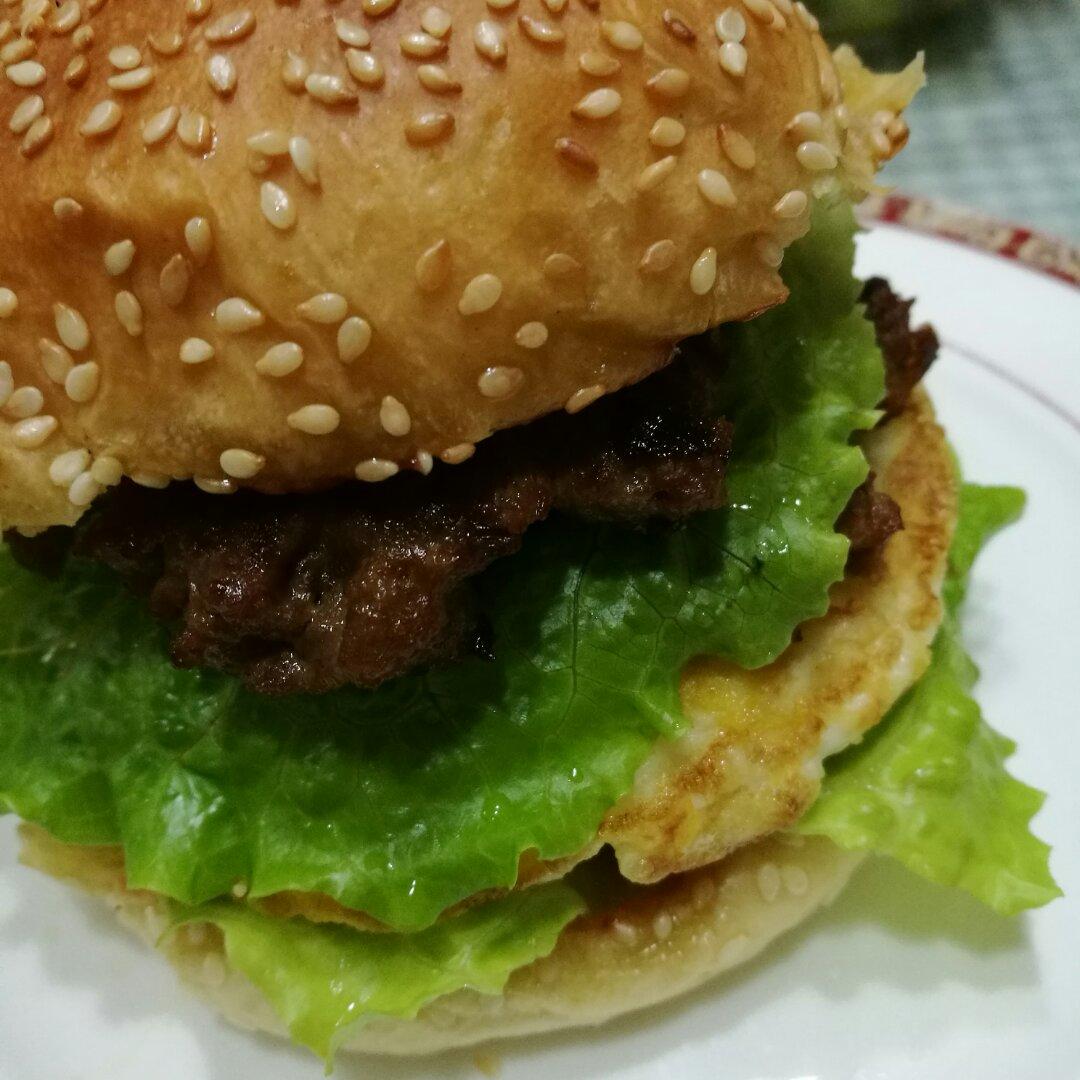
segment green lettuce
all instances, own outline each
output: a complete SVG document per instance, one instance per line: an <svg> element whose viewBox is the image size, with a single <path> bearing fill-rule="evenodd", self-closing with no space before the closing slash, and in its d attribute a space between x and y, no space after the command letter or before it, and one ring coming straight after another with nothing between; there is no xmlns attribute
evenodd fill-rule
<svg viewBox="0 0 1080 1080"><path fill-rule="evenodd" d="M798 826L803 832L827 837L844 848L890 855L929 880L963 889L1006 916L1046 903L1060 895L1048 867L1049 847L1030 832L1029 824L1045 796L1010 776L1004 767L1016 744L989 728L970 693L979 673L960 641L959 612L975 556L991 534L1020 516L1025 496L1016 489L963 486L960 519L951 554L945 591L946 617L933 648L933 660L928 672L864 741L829 761L821 796Z"/></svg>
<svg viewBox="0 0 1080 1080"><path fill-rule="evenodd" d="M510 894L416 933L365 933L345 926L270 918L243 904L219 901L176 911L176 923L212 923L222 931L228 963L258 987L287 1027L293 1040L329 1060L356 1027L376 1016L412 1019L427 1002L467 987L485 994L500 994L513 971L551 953L563 928L585 909L580 897L564 883L552 883Z"/></svg>
<svg viewBox="0 0 1080 1080"><path fill-rule="evenodd" d="M716 358L715 406L736 423L727 511L699 515L688 528L637 532L561 519L532 530L521 553L497 565L480 580L481 605L494 631L496 662L474 661L400 680L372 692L346 690L319 697L262 699L215 672L176 671L166 660L163 633L107 573L76 565L51 584L0 558L0 598L9 616L0 627L0 803L69 843L122 843L129 882L190 904L212 899L242 880L254 897L292 889L325 894L401 930L420 930L465 896L515 882L522 852L558 859L584 848L658 740L681 731L678 671L695 654L714 653L746 666L764 665L785 649L796 625L827 610L829 587L843 575L848 545L833 525L868 468L851 435L874 424L883 390L883 364L852 277L854 219L847 205L819 214L811 235L790 251L785 275L793 298L753 323L695 343Z"/></svg>

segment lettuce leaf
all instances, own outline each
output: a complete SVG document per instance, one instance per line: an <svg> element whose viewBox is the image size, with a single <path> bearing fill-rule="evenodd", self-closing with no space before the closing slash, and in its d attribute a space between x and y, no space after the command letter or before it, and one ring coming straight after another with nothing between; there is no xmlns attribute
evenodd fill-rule
<svg viewBox="0 0 1080 1080"><path fill-rule="evenodd" d="M427 1002L466 987L488 995L501 993L511 972L551 953L564 927L585 909L574 889L562 883L553 883L510 894L412 934L362 932L341 925L315 924L302 919L278 920L259 913L247 905L222 901L176 910L176 924L211 922L222 931L229 965L255 983L287 1027L293 1040L329 1060L354 1028L376 1016L412 1019Z"/></svg>
<svg viewBox="0 0 1080 1080"><path fill-rule="evenodd" d="M677 673L694 654L714 653L746 666L764 665L785 649L797 624L827 610L829 588L843 573L848 544L833 525L868 468L851 435L874 424L884 368L852 276L854 218L843 204L819 215L811 234L788 254L789 302L752 323L694 343L717 356L716 404L737 426L728 482L731 509L701 515L687 528L642 533L557 519L531 532L521 553L493 567L481 580L481 603L492 626L497 660L468 662L366 691L282 700L259 698L219 673L174 670L167 661L162 632L109 575L75 565L56 583L31 576L0 556L0 597L9 616L0 627L0 803L69 843L122 843L130 883L193 904L223 895L240 880L254 897L289 890L323 893L399 929L420 930L463 897L515 882L522 852L558 859L585 848L658 739L681 730Z"/></svg>
<svg viewBox="0 0 1080 1080"><path fill-rule="evenodd" d="M989 728L970 693L979 673L962 646L958 614L975 556L992 533L1021 516L1024 494L1016 489L963 486L960 521L952 547L945 591L947 615L934 645L932 664L925 676L863 742L830 760L821 796L797 827L803 832L827 837L844 848L890 855L929 880L964 889L1005 916L1047 903L1060 894L1048 868L1049 847L1031 833L1028 826L1045 796L1010 776L1004 767L1016 744Z"/></svg>

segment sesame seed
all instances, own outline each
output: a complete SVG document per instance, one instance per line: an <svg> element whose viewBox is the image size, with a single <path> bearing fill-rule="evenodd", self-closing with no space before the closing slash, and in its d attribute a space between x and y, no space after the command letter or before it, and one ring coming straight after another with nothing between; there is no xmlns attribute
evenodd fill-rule
<svg viewBox="0 0 1080 1080"><path fill-rule="evenodd" d="M767 863L760 867L756 875L758 889L763 899L768 903L773 903L778 898L781 887L780 871L774 863Z"/></svg>
<svg viewBox="0 0 1080 1080"><path fill-rule="evenodd" d="M783 883L788 892L795 896L801 896L807 893L810 883L808 873L801 867L793 865L782 867L781 872Z"/></svg>
<svg viewBox="0 0 1080 1080"><path fill-rule="evenodd" d="M305 183L312 187L317 187L320 181L317 161L313 145L305 136L292 136L289 141L289 155L295 169Z"/></svg>
<svg viewBox="0 0 1080 1080"><path fill-rule="evenodd" d="M377 57L369 53L356 50L347 50L346 55L346 65L354 81L369 89L381 86L385 78L384 67Z"/></svg>
<svg viewBox="0 0 1080 1080"><path fill-rule="evenodd" d="M748 171L755 167L757 158L755 149L750 141L738 131L729 125L721 125L719 129L719 137L721 146L731 163L741 170Z"/></svg>
<svg viewBox="0 0 1080 1080"><path fill-rule="evenodd" d="M800 217L807 211L809 204L808 196L802 190L793 190L781 197L773 207L773 214L778 218L788 220Z"/></svg>
<svg viewBox="0 0 1080 1080"><path fill-rule="evenodd" d="M131 480L138 485L147 488L152 489L163 490L169 486L170 480L167 476L150 472L140 472L131 473Z"/></svg>
<svg viewBox="0 0 1080 1080"><path fill-rule="evenodd" d="M358 464L355 469L355 475L358 480L372 483L384 481L392 477L398 473L399 467L393 462L384 459L372 458Z"/></svg>
<svg viewBox="0 0 1080 1080"><path fill-rule="evenodd" d="M556 140L555 147L557 153L564 162L590 175L596 175L599 170L599 164L591 152L576 140L567 137L563 137Z"/></svg>
<svg viewBox="0 0 1080 1080"><path fill-rule="evenodd" d="M640 192L646 192L652 190L661 184L674 171L678 159L673 155L669 155L645 167L639 174L635 181L635 187Z"/></svg>
<svg viewBox="0 0 1080 1080"><path fill-rule="evenodd" d="M399 47L402 54L406 57L424 59L430 59L446 51L447 43L441 39L428 34L422 31L415 31L403 35L399 40Z"/></svg>
<svg viewBox="0 0 1080 1080"><path fill-rule="evenodd" d="M204 30L204 38L211 43L232 43L243 39L252 33L255 27L256 20L254 14L246 9L225 14L217 19Z"/></svg>
<svg viewBox="0 0 1080 1080"><path fill-rule="evenodd" d="M267 180L261 187L260 206L263 214L267 221L275 228L282 231L287 231L295 225L297 218L296 206L287 192L278 185Z"/></svg>
<svg viewBox="0 0 1080 1080"><path fill-rule="evenodd" d="M79 127L79 133L88 138L104 136L113 132L119 124L122 118L122 110L116 102L109 100L105 100L94 106Z"/></svg>
<svg viewBox="0 0 1080 1080"><path fill-rule="evenodd" d="M181 143L190 150L197 153L203 153L209 150L212 145L214 133L213 127L208 118L203 113L188 109L181 109L176 130Z"/></svg>
<svg viewBox="0 0 1080 1080"><path fill-rule="evenodd" d="M63 73L63 80L69 87L76 88L80 87L84 84L90 73L90 65L85 55L76 55L70 60Z"/></svg>
<svg viewBox="0 0 1080 1080"><path fill-rule="evenodd" d="M316 436L328 435L335 431L340 425L340 414L334 407L324 404L312 404L303 407L290 414L286 419L288 426L293 429L305 434Z"/></svg>
<svg viewBox="0 0 1080 1080"><path fill-rule="evenodd" d="M148 35L147 41L152 51L165 58L176 56L182 50L184 42L183 36L179 31L168 33L152 33Z"/></svg>
<svg viewBox="0 0 1080 1080"><path fill-rule="evenodd" d="M33 88L39 86L45 82L47 75L45 67L36 61L26 60L8 66L5 72L10 82L21 88Z"/></svg>
<svg viewBox="0 0 1080 1080"><path fill-rule="evenodd" d="M9 288L5 287L0 287L0 319L7 319L12 317L18 309L18 298L15 292Z"/></svg>
<svg viewBox="0 0 1080 1080"><path fill-rule="evenodd" d="M109 87L118 92L136 92L149 86L155 78L155 70L151 67L141 67L133 70L109 77L107 81Z"/></svg>
<svg viewBox="0 0 1080 1080"><path fill-rule="evenodd" d="M69 488L68 494L69 502L78 507L88 506L103 492L102 488L93 477L89 471L84 471L73 480Z"/></svg>
<svg viewBox="0 0 1080 1080"><path fill-rule="evenodd" d="M517 0L486 0L488 7L496 11L505 11L510 9L516 5Z"/></svg>
<svg viewBox="0 0 1080 1080"><path fill-rule="evenodd" d="M335 31L338 41L345 46L358 49L367 49L371 43L370 33L360 24L349 19L339 18L335 20Z"/></svg>
<svg viewBox="0 0 1080 1080"><path fill-rule="evenodd" d="M850 113L846 104L840 104L835 107L834 112L835 121L840 129L847 130L850 125Z"/></svg>
<svg viewBox="0 0 1080 1080"><path fill-rule="evenodd" d="M430 64L418 66L417 73L418 80L424 88L434 93L456 93L461 91L463 85L451 76L442 66Z"/></svg>
<svg viewBox="0 0 1080 1080"><path fill-rule="evenodd" d="M770 237L759 237L755 244L755 251L761 262L773 269L779 269L783 262L784 256L784 250L781 244Z"/></svg>
<svg viewBox="0 0 1080 1080"><path fill-rule="evenodd" d="M694 262L690 275L690 282L691 290L697 295L702 296L708 294L714 287L717 277L717 250L713 247L707 247L702 252Z"/></svg>
<svg viewBox="0 0 1080 1080"><path fill-rule="evenodd" d="M547 342L549 335L548 327L543 323L536 320L522 325L515 334L515 340L518 345L527 349L539 349Z"/></svg>
<svg viewBox="0 0 1080 1080"><path fill-rule="evenodd" d="M233 448L223 451L220 456L219 462L223 472L228 476L242 480L254 478L264 467L266 462L265 457L248 450L239 448Z"/></svg>
<svg viewBox="0 0 1080 1080"><path fill-rule="evenodd" d="M306 60L291 50L286 52L281 69L282 80L288 89L295 93L302 92L305 88L306 80L310 72L309 66Z"/></svg>
<svg viewBox="0 0 1080 1080"><path fill-rule="evenodd" d="M819 20L807 9L806 4L799 0L794 5L794 9L798 17L805 27L811 32L817 32L820 27Z"/></svg>
<svg viewBox="0 0 1080 1080"><path fill-rule="evenodd" d="M142 56L140 51L137 47L130 45L121 45L110 50L108 54L109 63L118 71L128 71L138 68L142 62Z"/></svg>
<svg viewBox="0 0 1080 1080"><path fill-rule="evenodd" d="M770 0L742 0L747 9L760 21L768 23L772 21L775 13L775 9Z"/></svg>
<svg viewBox="0 0 1080 1080"><path fill-rule="evenodd" d="M190 365L197 365L211 360L215 354L214 347L208 342L199 338L189 338L180 345L179 358L182 363Z"/></svg>
<svg viewBox="0 0 1080 1080"><path fill-rule="evenodd" d="M552 279L560 279L568 277L577 273L583 269L582 264L567 253L557 252L548 256L543 263L543 271L546 276Z"/></svg>
<svg viewBox="0 0 1080 1080"><path fill-rule="evenodd" d="M134 294L129 291L121 291L116 294L114 301L114 310L120 324L131 337L138 337L142 335L144 326L142 305Z"/></svg>
<svg viewBox="0 0 1080 1080"><path fill-rule="evenodd" d="M213 90L225 98L234 92L238 83L238 73L235 65L231 59L223 54L214 54L207 60L206 67L207 78Z"/></svg>
<svg viewBox="0 0 1080 1080"><path fill-rule="evenodd" d="M677 99L685 95L689 88L690 82L690 74L683 69L679 68L665 68L649 79L646 84L646 89L655 96L667 100Z"/></svg>
<svg viewBox="0 0 1080 1080"><path fill-rule="evenodd" d="M169 137L176 128L180 113L179 109L175 106L169 106L150 117L143 126L142 133L143 143L148 146L156 145Z"/></svg>
<svg viewBox="0 0 1080 1080"><path fill-rule="evenodd" d="M6 413L15 419L25 419L40 413L44 403L43 393L36 386L23 386L14 390L9 396L5 406Z"/></svg>
<svg viewBox="0 0 1080 1080"><path fill-rule="evenodd" d="M466 286L458 302L459 313L463 316L469 316L486 312L496 305L502 294L502 282L496 275L484 273L473 278Z"/></svg>
<svg viewBox="0 0 1080 1080"><path fill-rule="evenodd" d="M69 197L61 197L54 202L53 207L54 214L58 221L65 223L76 220L82 217L84 210L81 204L75 200Z"/></svg>
<svg viewBox="0 0 1080 1080"><path fill-rule="evenodd" d="M71 401L78 403L86 403L93 399L97 392L100 378L100 369L98 364L92 361L74 366L66 377L64 385L66 394Z"/></svg>
<svg viewBox="0 0 1080 1080"><path fill-rule="evenodd" d="M746 75L748 59L747 50L743 45L735 42L726 42L720 46L719 55L720 67L726 72L734 77L740 78Z"/></svg>
<svg viewBox="0 0 1080 1080"><path fill-rule="evenodd" d="M652 145L661 148L672 148L681 144L685 138L686 132L685 126L673 117L663 116L656 120L649 133L649 140Z"/></svg>
<svg viewBox="0 0 1080 1080"><path fill-rule="evenodd" d="M410 433L412 425L411 416L403 404L395 397L388 395L383 398L380 407L380 423L384 430L392 436L402 437Z"/></svg>
<svg viewBox="0 0 1080 1080"><path fill-rule="evenodd" d="M449 277L452 264L452 258L450 246L445 239L441 239L425 251L418 259L415 270L417 283L421 290L428 293L435 292L445 284Z"/></svg>
<svg viewBox="0 0 1080 1080"><path fill-rule="evenodd" d="M421 15L420 24L424 31L436 37L444 37L449 33L452 26L452 15L444 9L433 5L425 9Z"/></svg>
<svg viewBox="0 0 1080 1080"><path fill-rule="evenodd" d="M24 134L37 119L43 115L45 107L43 98L37 94L25 98L14 110L9 121L9 130L14 134Z"/></svg>
<svg viewBox="0 0 1080 1080"><path fill-rule="evenodd" d="M606 20L601 22L600 30L603 37L612 47L622 51L633 52L642 49L644 42L643 36L637 26L625 20Z"/></svg>
<svg viewBox="0 0 1080 1080"><path fill-rule="evenodd" d="M800 142L810 139L820 138L824 132L824 124L821 115L812 111L798 113L786 127L786 131Z"/></svg>
<svg viewBox="0 0 1080 1080"><path fill-rule="evenodd" d="M6 65L14 65L33 56L37 49L36 43L28 37L21 37L7 43L0 49L0 63Z"/></svg>
<svg viewBox="0 0 1080 1080"><path fill-rule="evenodd" d="M651 244L646 250L639 264L639 270L644 274L650 275L662 273L672 266L676 257L676 244L670 239L664 239Z"/></svg>
<svg viewBox="0 0 1080 1080"><path fill-rule="evenodd" d="M91 475L96 482L107 488L117 485L123 477L122 463L115 457L110 455L103 455L95 460L90 468Z"/></svg>
<svg viewBox="0 0 1080 1080"><path fill-rule="evenodd" d="M167 306L175 308L182 305L187 296L191 281L191 271L190 266L186 258L179 254L174 254L161 270L159 277L159 286L163 300Z"/></svg>
<svg viewBox="0 0 1080 1080"><path fill-rule="evenodd" d="M590 49L579 56L579 67L584 73L597 78L604 78L613 76L621 70L621 64L619 60L609 54Z"/></svg>
<svg viewBox="0 0 1080 1080"><path fill-rule="evenodd" d="M5 361L0 361L0 408L7 405L14 391L14 382L10 364Z"/></svg>
<svg viewBox="0 0 1080 1080"><path fill-rule="evenodd" d="M565 34L563 30L546 20L536 18L522 14L517 18L520 27L528 39L542 45L562 45L565 41Z"/></svg>
<svg viewBox="0 0 1080 1080"><path fill-rule="evenodd" d="M55 133L54 125L48 116L42 116L34 122L27 131L20 146L20 153L27 158L32 158L48 145Z"/></svg>
<svg viewBox="0 0 1080 1080"><path fill-rule="evenodd" d="M746 20L741 12L734 8L728 8L715 19L715 32L718 39L722 42L743 43L747 30Z"/></svg>
<svg viewBox="0 0 1080 1080"><path fill-rule="evenodd" d="M819 172L830 171L836 168L838 161L837 155L823 143L812 141L807 141L800 144L796 152L797 159L803 167L810 171Z"/></svg>
<svg viewBox="0 0 1080 1080"><path fill-rule="evenodd" d="M506 61L507 47L505 33L500 25L489 20L482 20L475 25L473 37L474 47L479 55L493 64L500 64Z"/></svg>
<svg viewBox="0 0 1080 1080"><path fill-rule="evenodd" d="M248 301L241 298L230 298L219 303L214 312L215 321L222 332L230 334L241 334L261 326L264 321L263 313Z"/></svg>
<svg viewBox="0 0 1080 1080"><path fill-rule="evenodd" d="M60 454L53 458L50 464L48 473L51 483L58 487L68 488L78 476L89 468L91 461L90 453L85 449L74 449Z"/></svg>
<svg viewBox="0 0 1080 1080"><path fill-rule="evenodd" d="M206 478L196 477L193 481L196 487L207 494L216 495L233 495L237 489L237 485L232 479Z"/></svg>
<svg viewBox="0 0 1080 1080"><path fill-rule="evenodd" d="M337 336L337 345L339 358L342 363L349 364L353 362L365 353L370 345L373 333L370 324L360 316L354 316L345 320L339 328Z"/></svg>
<svg viewBox="0 0 1080 1080"><path fill-rule="evenodd" d="M46 376L54 383L62 385L74 364L74 359L66 348L56 342L46 338L41 338L38 342L39 359Z"/></svg>
<svg viewBox="0 0 1080 1080"><path fill-rule="evenodd" d="M574 393L566 403L565 410L570 415L579 413L603 396L606 391L602 385L596 385L580 389Z"/></svg>
<svg viewBox="0 0 1080 1080"><path fill-rule="evenodd" d="M208 261L213 249L213 232L209 221L203 217L193 217L186 222L184 232L186 244L197 265L203 265Z"/></svg>
<svg viewBox="0 0 1080 1080"><path fill-rule="evenodd" d="M20 421L15 424L12 429L12 440L16 446L22 449L36 449L43 445L55 432L58 426L56 418L52 416L43 415Z"/></svg>
<svg viewBox="0 0 1080 1080"><path fill-rule="evenodd" d="M434 466L434 460L432 454L424 450L419 450L416 455L416 468L424 476L430 475Z"/></svg>
<svg viewBox="0 0 1080 1080"><path fill-rule="evenodd" d="M356 94L351 91L340 76L322 73L312 73L305 78L304 86L309 96L328 106L336 106L346 104L354 104L357 100ZM352 61L353 57L364 57L368 60L375 59L368 55L351 49L346 55L348 68L355 78L357 78Z"/></svg>
<svg viewBox="0 0 1080 1080"><path fill-rule="evenodd" d="M609 87L603 87L586 94L571 110L572 114L579 119L598 120L610 117L619 109L622 103L622 98L619 92Z"/></svg>
<svg viewBox="0 0 1080 1080"><path fill-rule="evenodd" d="M398 4L400 0L361 0L361 8L368 17L375 18L390 13Z"/></svg>
<svg viewBox="0 0 1080 1080"><path fill-rule="evenodd" d="M520 387L524 381L524 373L520 368L495 366L487 368L478 378L478 388L482 396L492 399L502 399L513 395Z"/></svg>
<svg viewBox="0 0 1080 1080"><path fill-rule="evenodd" d="M304 353L302 347L294 342L284 342L271 346L255 364L256 372L264 376L276 378L283 378L295 372L304 363Z"/></svg>
<svg viewBox="0 0 1080 1080"><path fill-rule="evenodd" d="M717 206L728 208L732 208L737 205L738 200L730 182L724 174L714 169L704 169L699 172L697 178L697 185L700 192L707 201Z"/></svg>
<svg viewBox="0 0 1080 1080"><path fill-rule="evenodd" d="M114 244L107 249L104 258L104 263L106 271L109 276L116 277L123 275L131 266L136 253L136 248L134 242L128 239Z"/></svg>
<svg viewBox="0 0 1080 1080"><path fill-rule="evenodd" d="M413 146L429 145L447 138L453 132L455 125L454 117L450 114L445 112L426 112L415 117L405 126L405 138Z"/></svg>
<svg viewBox="0 0 1080 1080"><path fill-rule="evenodd" d="M297 311L304 318L312 322L327 325L338 324L347 316L348 306L346 298L340 294L328 292L315 295L298 306Z"/></svg>
<svg viewBox="0 0 1080 1080"><path fill-rule="evenodd" d="M84 317L75 309L65 304L55 303L53 307L54 321L58 335L62 343L69 349L76 352L85 350L90 345L90 332Z"/></svg>
<svg viewBox="0 0 1080 1080"><path fill-rule="evenodd" d="M665 26L675 39L685 44L692 44L696 41L697 35L689 26L683 18L671 9L666 9L662 14L662 20Z"/></svg>
<svg viewBox="0 0 1080 1080"><path fill-rule="evenodd" d="M674 925L673 920L670 914L666 912L660 912L653 918L653 932L658 941L664 941L671 935Z"/></svg>
<svg viewBox="0 0 1080 1080"><path fill-rule="evenodd" d="M444 450L438 455L441 461L449 465L456 465L461 464L468 460L475 454L476 448L474 444L470 443L462 443L448 448Z"/></svg>
<svg viewBox="0 0 1080 1080"><path fill-rule="evenodd" d="M289 136L287 132L277 129L265 129L254 134L246 139L246 145L252 150L267 157L278 157L287 155L289 151Z"/></svg>

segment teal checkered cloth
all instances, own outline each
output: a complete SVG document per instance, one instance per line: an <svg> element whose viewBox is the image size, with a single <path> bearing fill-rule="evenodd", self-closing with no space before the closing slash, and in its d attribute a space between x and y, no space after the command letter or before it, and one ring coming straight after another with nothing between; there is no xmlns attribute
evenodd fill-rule
<svg viewBox="0 0 1080 1080"><path fill-rule="evenodd" d="M984 0L969 5L962 16L947 20L937 27L917 27L904 38L926 46L930 83L909 113L913 136L907 149L886 171L885 180L908 193L941 198L975 207L995 216L1074 240L1080 238L1080 0Z"/></svg>

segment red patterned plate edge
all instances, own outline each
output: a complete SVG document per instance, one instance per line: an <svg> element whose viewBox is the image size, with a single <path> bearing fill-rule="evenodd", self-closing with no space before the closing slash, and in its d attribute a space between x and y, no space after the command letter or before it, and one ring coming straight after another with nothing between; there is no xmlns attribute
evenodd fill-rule
<svg viewBox="0 0 1080 1080"><path fill-rule="evenodd" d="M1080 246L1042 234L1032 229L1002 222L980 212L928 198L895 193L884 195L871 195L859 208L860 217L867 223L878 222L948 239L1001 257L1080 288Z"/></svg>

